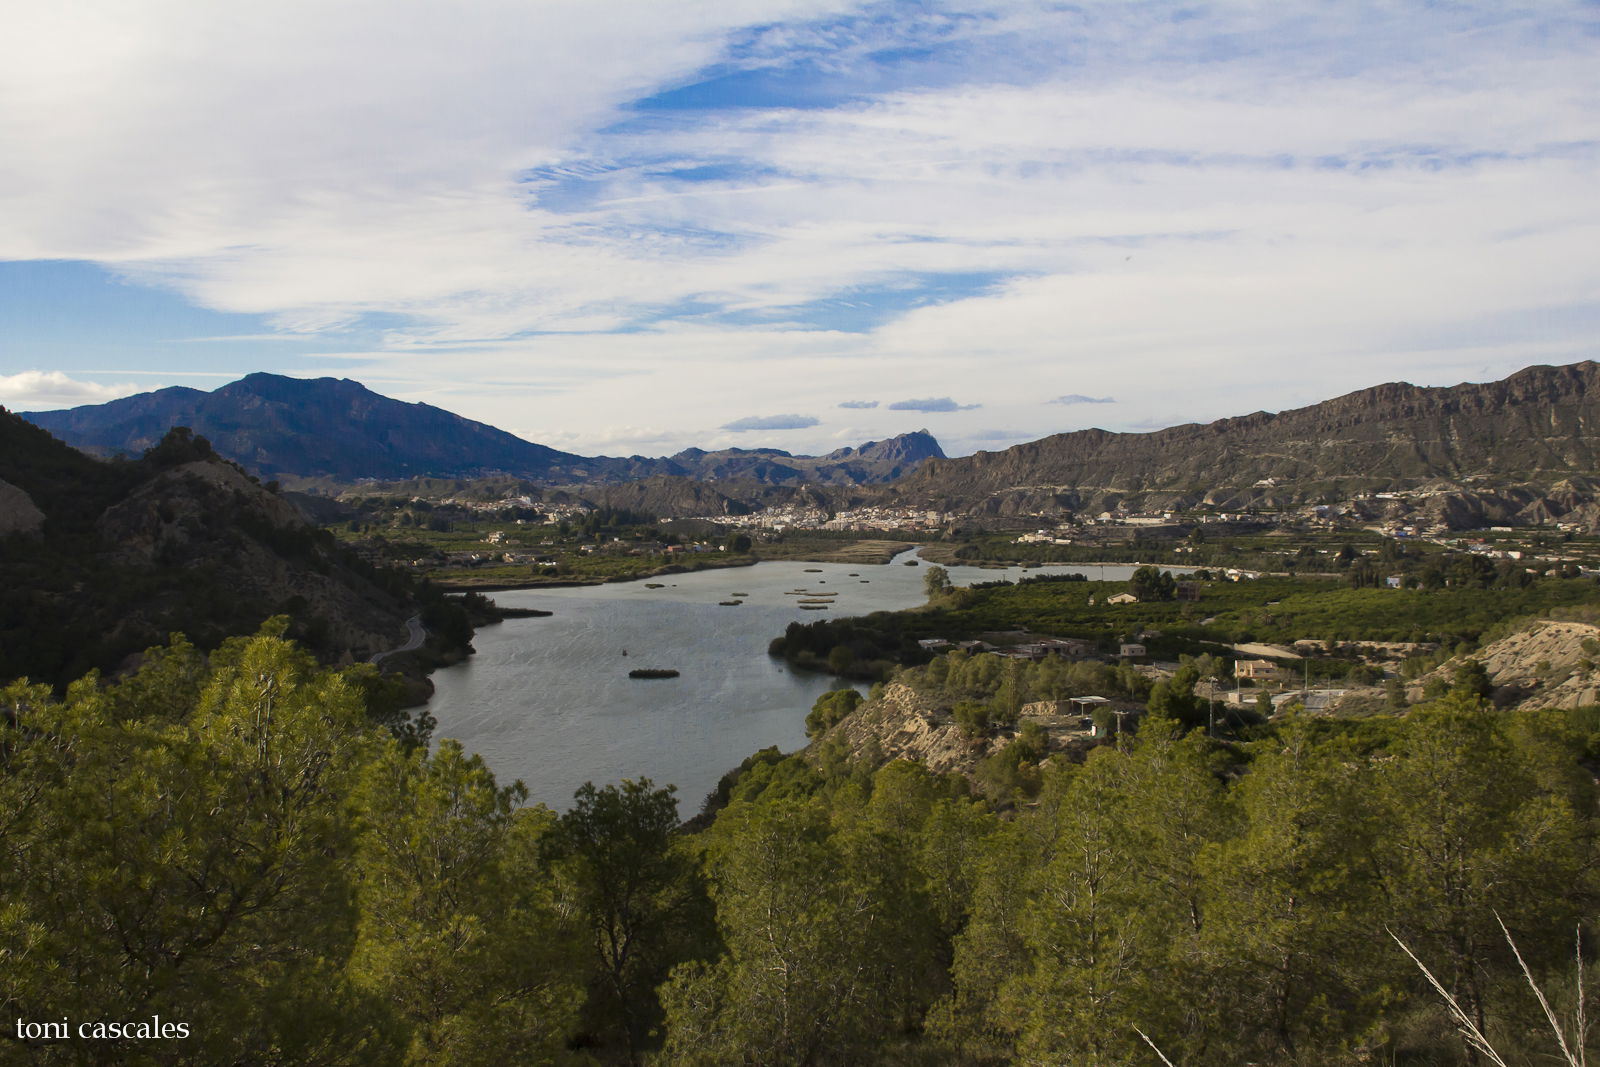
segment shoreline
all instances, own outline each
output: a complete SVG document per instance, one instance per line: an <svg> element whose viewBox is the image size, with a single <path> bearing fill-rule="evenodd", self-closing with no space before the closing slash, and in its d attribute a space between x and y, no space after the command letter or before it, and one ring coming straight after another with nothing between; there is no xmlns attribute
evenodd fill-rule
<svg viewBox="0 0 1600 1067"><path fill-rule="evenodd" d="M696 573L701 571L731 569L753 566L761 562L771 562L757 559L743 559L690 568L671 565L654 571L624 576L561 579L530 579L523 581L504 581L466 582L443 578L430 578L434 585L451 593L507 591L546 588L572 588L616 584L653 579L659 577Z"/></svg>
<svg viewBox="0 0 1600 1067"><path fill-rule="evenodd" d="M625 576L544 579L534 578L518 581L474 581L448 577L428 578L433 584L450 593L508 591L547 588L572 588L624 583L711 570L736 569L766 563L817 563L862 566L884 566L899 560L908 553L918 552L926 547L926 543L914 543L893 552L883 562L821 558L825 553L764 558L759 556L716 562L692 568L670 564L654 571Z"/></svg>

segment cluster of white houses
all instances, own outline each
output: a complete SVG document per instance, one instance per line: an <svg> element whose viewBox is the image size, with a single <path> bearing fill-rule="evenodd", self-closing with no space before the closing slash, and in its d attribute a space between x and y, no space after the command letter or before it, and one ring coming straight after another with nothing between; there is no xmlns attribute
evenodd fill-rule
<svg viewBox="0 0 1600 1067"><path fill-rule="evenodd" d="M716 515L696 516L695 520L742 528L781 531L788 529L818 529L842 531L879 532L923 530L930 531L942 530L956 517L943 511L901 506L870 506L831 513L822 508L796 505L776 505L745 515Z"/></svg>

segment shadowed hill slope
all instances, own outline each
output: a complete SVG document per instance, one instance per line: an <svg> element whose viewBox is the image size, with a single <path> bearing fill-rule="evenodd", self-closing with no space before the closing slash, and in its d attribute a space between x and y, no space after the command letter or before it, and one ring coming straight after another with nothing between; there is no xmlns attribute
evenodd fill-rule
<svg viewBox="0 0 1600 1067"><path fill-rule="evenodd" d="M24 675L56 683L94 668L114 669L129 655L165 641L170 631L182 630L203 648L228 636L253 632L270 615L290 614L293 634L329 661L359 657L402 641L406 618L417 611L406 576L373 570L304 519L291 504L212 452L203 439L175 430L140 460L99 461L74 449L0 408L0 481L33 504L40 519L0 540L0 680Z"/></svg>

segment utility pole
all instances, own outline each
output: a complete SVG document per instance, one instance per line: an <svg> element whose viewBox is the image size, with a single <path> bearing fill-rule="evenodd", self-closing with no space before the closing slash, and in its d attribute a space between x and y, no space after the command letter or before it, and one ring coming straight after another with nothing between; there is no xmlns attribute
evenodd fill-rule
<svg viewBox="0 0 1600 1067"><path fill-rule="evenodd" d="M1116 717L1117 729L1117 746L1119 750L1126 751L1126 744L1124 740L1124 732L1123 719L1125 715L1129 714L1128 710L1113 709L1113 713Z"/></svg>

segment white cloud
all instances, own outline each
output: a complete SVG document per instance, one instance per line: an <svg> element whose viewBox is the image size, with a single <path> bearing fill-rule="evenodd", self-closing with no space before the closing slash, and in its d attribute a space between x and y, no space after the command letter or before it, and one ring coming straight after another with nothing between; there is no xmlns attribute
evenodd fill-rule
<svg viewBox="0 0 1600 1067"><path fill-rule="evenodd" d="M105 385L73 379L59 371L30 370L10 375L0 375L0 403L15 411L51 410L105 402L140 392L143 387L129 382Z"/></svg>
<svg viewBox="0 0 1600 1067"><path fill-rule="evenodd" d="M681 450L693 441L678 445L681 434L658 427L622 425L597 427L582 433L568 430L553 431L543 427L518 427L510 431L529 440L562 450L588 455L660 455Z"/></svg>
<svg viewBox="0 0 1600 1067"><path fill-rule="evenodd" d="M496 223L515 219L510 247L538 238L539 220L515 215L525 199L513 182L519 170L566 161L570 142L614 118L620 106L717 59L726 32L744 24L822 13L837 5L824 0L713 0L667 5L641 0L546 0L536 5L490 0L441 7L420 2L327 4L295 0L265 6L218 5L198 0L154 0L136 5L91 0L73 5L35 5L11 20L0 47L0 142L8 148L0 177L0 253L9 258L84 258L137 265L168 259L202 300L229 297L250 311L283 298L275 284L295 266L361 266L350 287L387 304L405 295L387 288L425 257L448 251L428 296L449 294L474 256L462 255ZM385 270L384 224L401 224L395 245L423 239L398 273ZM236 285L199 281L212 261L225 277L246 268Z"/></svg>
<svg viewBox="0 0 1600 1067"><path fill-rule="evenodd" d="M981 406L977 404L960 404L948 397L911 399L889 403L887 409L893 411L911 411L929 413L948 413L974 409Z"/></svg>
<svg viewBox="0 0 1600 1067"><path fill-rule="evenodd" d="M724 431L739 432L807 429L818 425L821 421L813 416L793 414L781 414L768 416L749 416L734 420L721 427Z"/></svg>

